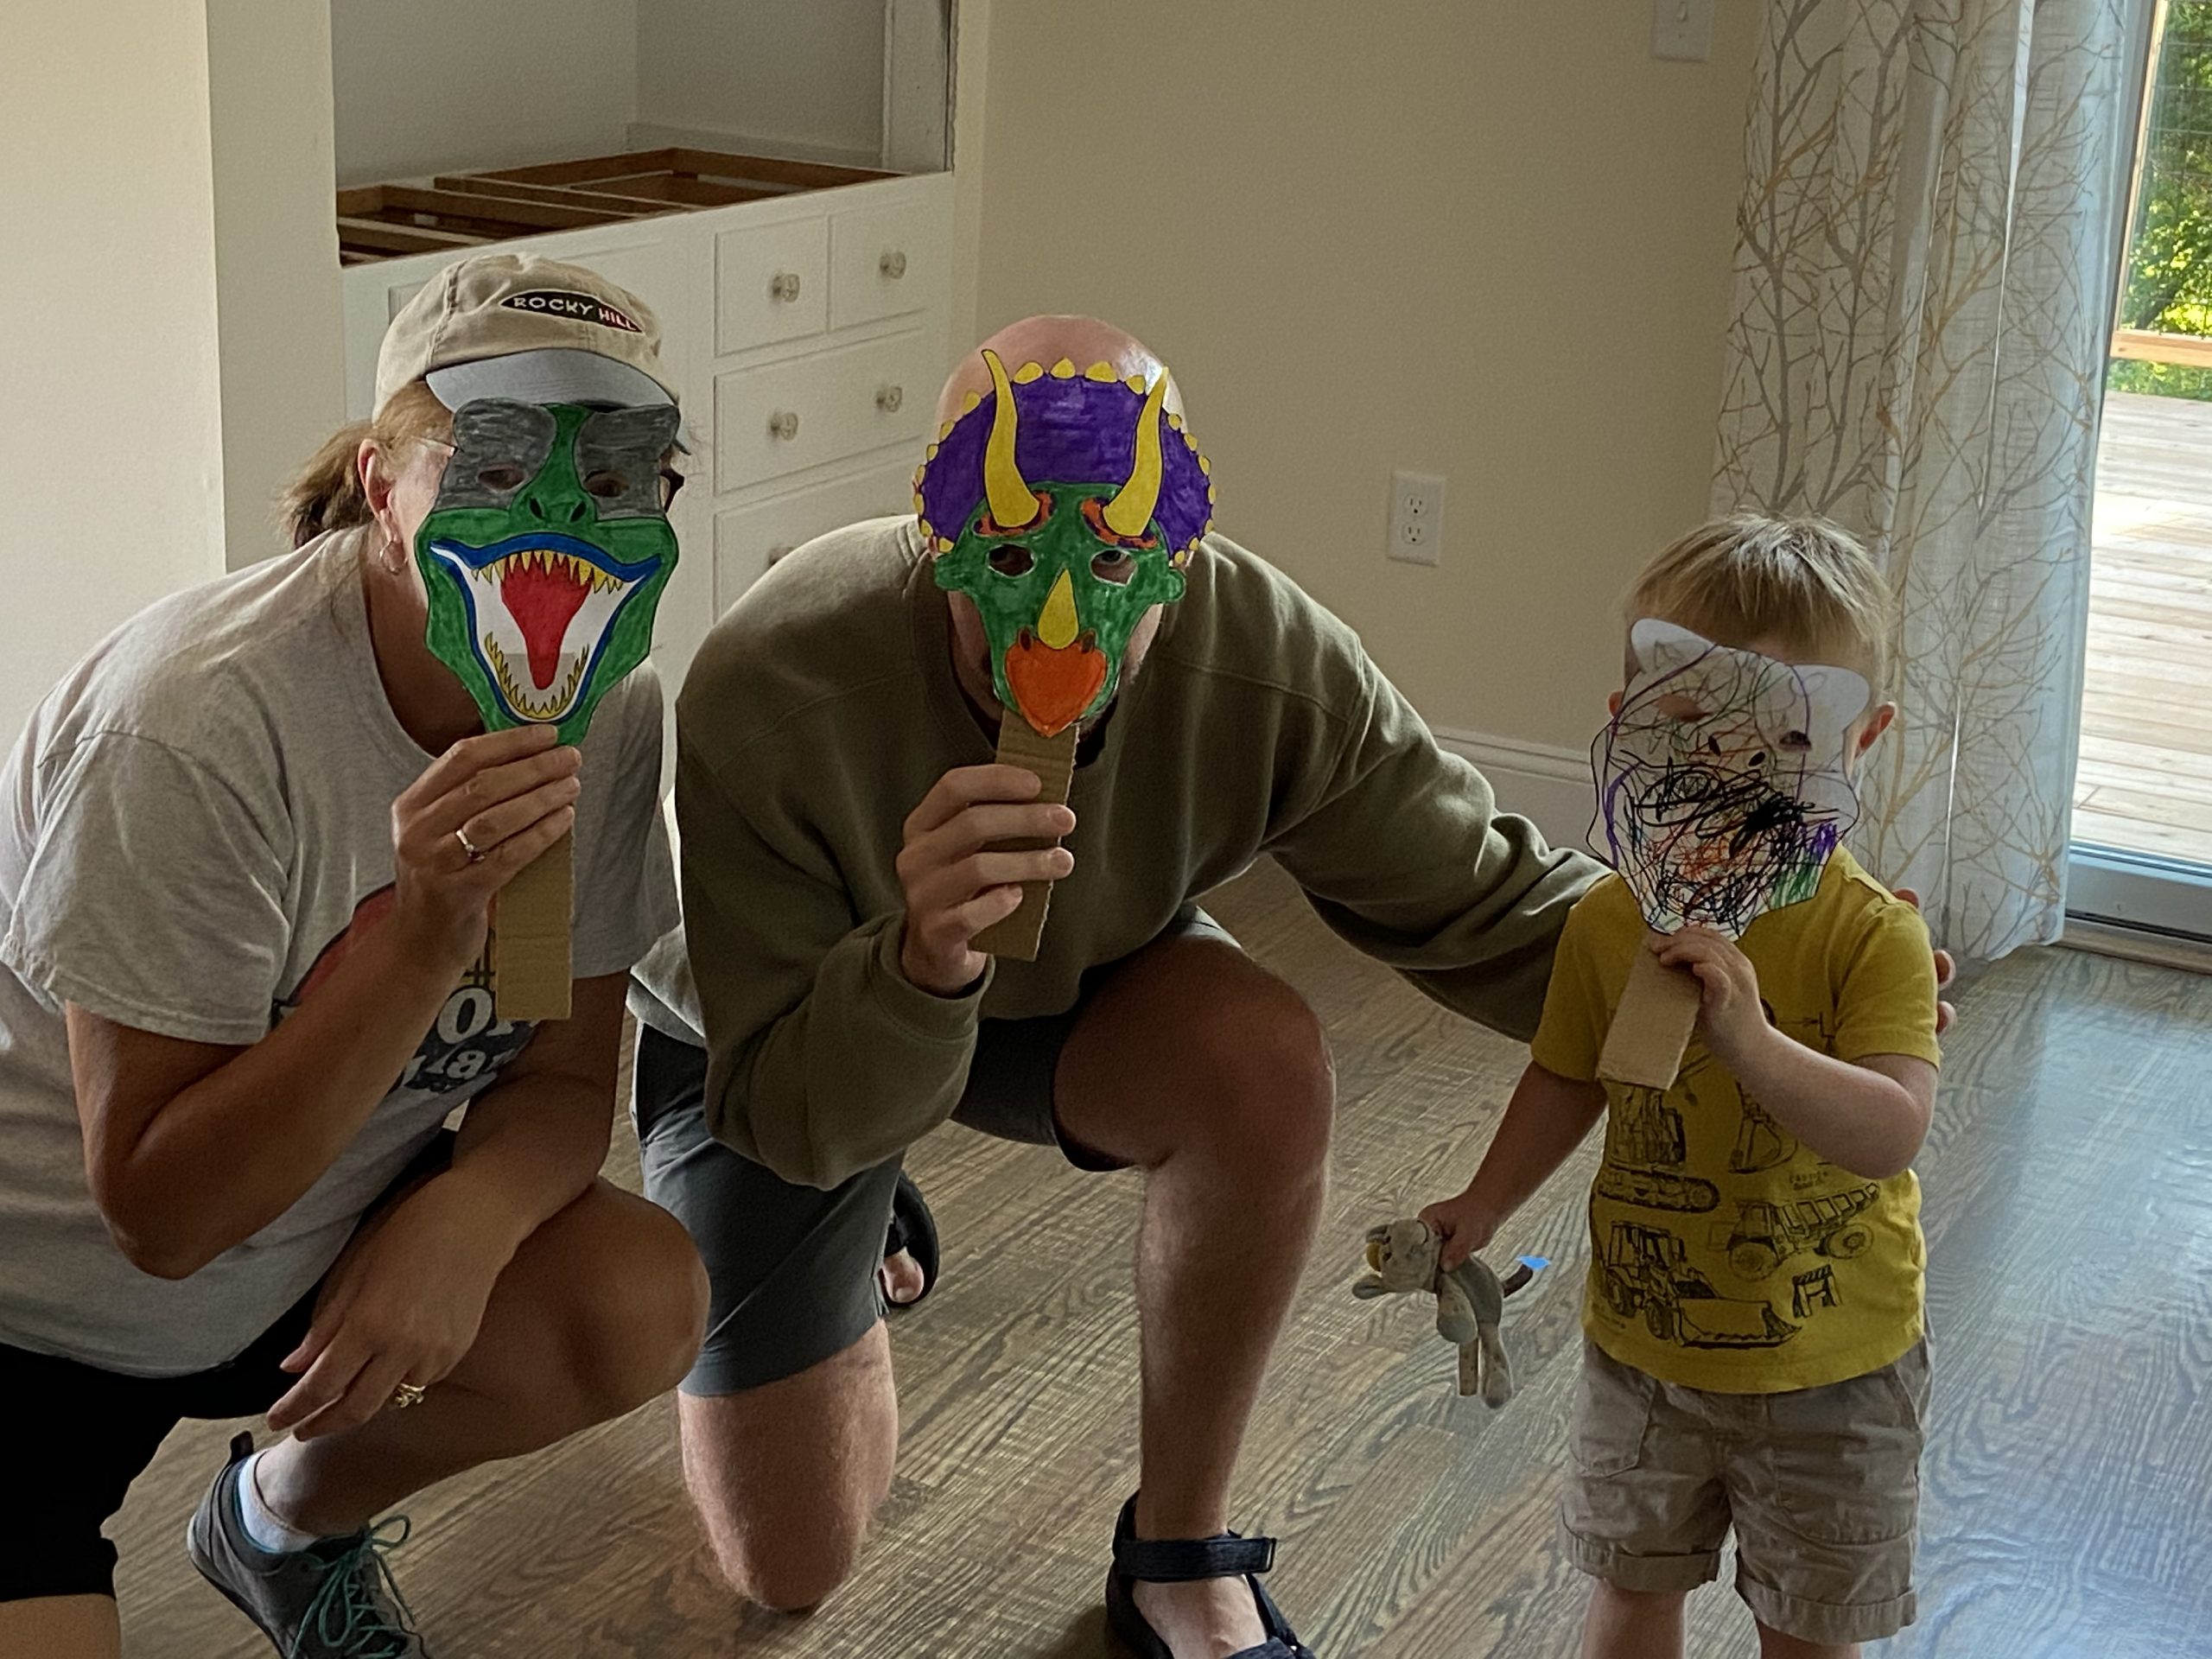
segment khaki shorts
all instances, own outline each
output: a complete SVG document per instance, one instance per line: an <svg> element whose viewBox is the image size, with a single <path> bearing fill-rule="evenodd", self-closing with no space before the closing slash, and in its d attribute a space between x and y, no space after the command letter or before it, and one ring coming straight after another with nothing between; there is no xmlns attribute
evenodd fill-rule
<svg viewBox="0 0 2212 1659"><path fill-rule="evenodd" d="M1912 1571L1929 1365L1924 1342L1885 1369L1825 1387L1766 1395L1719 1394L1664 1383L1586 1344L1561 1522L1567 1551L1577 1567L1628 1591L1684 1592L1718 1577L1720 1548L1732 1524L1737 1541L1737 1589L1758 1620L1805 1642L1838 1644L1882 1639L1914 1620Z"/></svg>

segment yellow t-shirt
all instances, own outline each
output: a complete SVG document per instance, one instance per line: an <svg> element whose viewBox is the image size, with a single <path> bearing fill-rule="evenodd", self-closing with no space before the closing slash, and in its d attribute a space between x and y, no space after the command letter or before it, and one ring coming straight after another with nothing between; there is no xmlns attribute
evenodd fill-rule
<svg viewBox="0 0 2212 1659"><path fill-rule="evenodd" d="M1611 1357L1669 1382L1724 1393L1765 1393L1819 1386L1866 1374L1898 1358L1923 1336L1923 1252L1917 1182L1910 1170L1878 1183L1856 1176L1805 1147L1740 1091L1735 1080L1694 1038L1675 1084L1665 1090L1608 1083L1605 1154L1589 1201L1592 1254L1583 1317L1587 1335ZM1775 1026L1795 1039L1847 1062L1889 1052L1939 1063L1933 958L1922 918L1839 849L1811 899L1760 915L1740 938ZM1546 1069L1574 1080L1592 1080L1607 1027L1647 928L1626 886L1616 875L1601 881L1575 906L1563 932L1532 1058Z"/></svg>

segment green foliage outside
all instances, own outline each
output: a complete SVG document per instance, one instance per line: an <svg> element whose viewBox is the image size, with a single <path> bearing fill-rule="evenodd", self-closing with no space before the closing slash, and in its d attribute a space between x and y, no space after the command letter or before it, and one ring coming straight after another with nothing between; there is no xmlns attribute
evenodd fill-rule
<svg viewBox="0 0 2212 1659"><path fill-rule="evenodd" d="M2212 337L2212 0L2174 0L2168 10L2144 155L2137 216L2118 314L2121 328ZM2110 389L2212 401L2212 370L2116 359L2109 365Z"/></svg>

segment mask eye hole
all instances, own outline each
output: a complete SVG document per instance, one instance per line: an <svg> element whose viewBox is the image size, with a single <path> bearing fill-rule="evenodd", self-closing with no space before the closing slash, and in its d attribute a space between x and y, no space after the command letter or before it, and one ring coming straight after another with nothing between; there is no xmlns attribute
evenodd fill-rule
<svg viewBox="0 0 2212 1659"><path fill-rule="evenodd" d="M1096 539L1112 547L1148 550L1160 545L1160 538L1148 529L1145 533L1134 537L1122 534L1106 523L1103 514L1109 502L1103 497L1091 496L1082 498L1080 510L1088 529Z"/></svg>
<svg viewBox="0 0 2212 1659"><path fill-rule="evenodd" d="M1136 561L1128 550L1116 549L1100 552L1093 557L1090 565L1091 572L1097 579L1113 585L1126 585L1135 575Z"/></svg>
<svg viewBox="0 0 2212 1659"><path fill-rule="evenodd" d="M608 470L600 470L593 473L582 481L586 493L600 499L619 499L628 492L628 481L622 474Z"/></svg>
<svg viewBox="0 0 2212 1659"><path fill-rule="evenodd" d="M1669 693L1656 699L1653 706L1656 712L1668 719L1685 722L1699 721L1707 717L1705 709L1693 698L1680 693Z"/></svg>
<svg viewBox="0 0 2212 1659"><path fill-rule="evenodd" d="M478 474L479 482L486 489L503 493L518 490L528 480L522 467L513 465L496 464L481 468Z"/></svg>
<svg viewBox="0 0 2212 1659"><path fill-rule="evenodd" d="M1028 574L1034 566L1033 556L1028 549L1018 544L1004 544L993 549L988 556L988 563L993 571L1002 576L1019 577Z"/></svg>
<svg viewBox="0 0 2212 1659"><path fill-rule="evenodd" d="M1808 752L1811 747L1811 741L1808 734L1801 729L1793 729L1783 734L1777 745L1781 750L1800 753Z"/></svg>

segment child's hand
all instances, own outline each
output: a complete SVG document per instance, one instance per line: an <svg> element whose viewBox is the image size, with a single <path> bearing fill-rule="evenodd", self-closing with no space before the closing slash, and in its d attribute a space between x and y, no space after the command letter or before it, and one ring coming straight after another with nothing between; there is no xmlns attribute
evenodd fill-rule
<svg viewBox="0 0 2212 1659"><path fill-rule="evenodd" d="M1701 984L1700 1024L1708 1046L1723 1063L1739 1069L1741 1058L1769 1037L1770 1031L1753 965L1735 943L1705 927L1691 925L1654 944L1652 947L1663 966L1688 969Z"/></svg>
<svg viewBox="0 0 2212 1659"><path fill-rule="evenodd" d="M1472 1195L1471 1188L1452 1198L1429 1205L1419 1212L1421 1218L1440 1235L1440 1265L1449 1271L1489 1243L1496 1230L1497 1218Z"/></svg>

